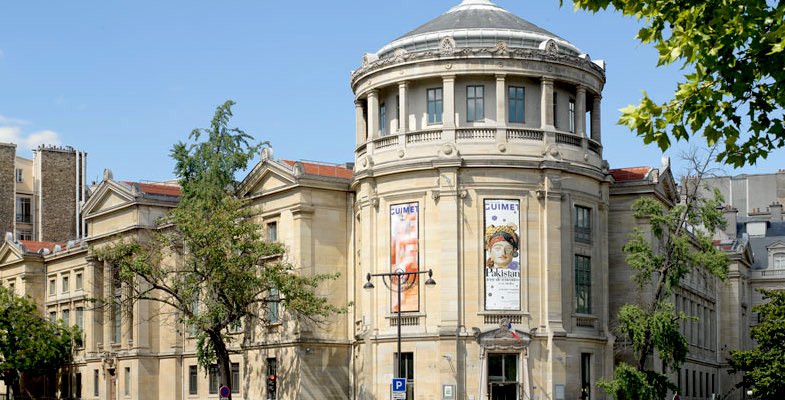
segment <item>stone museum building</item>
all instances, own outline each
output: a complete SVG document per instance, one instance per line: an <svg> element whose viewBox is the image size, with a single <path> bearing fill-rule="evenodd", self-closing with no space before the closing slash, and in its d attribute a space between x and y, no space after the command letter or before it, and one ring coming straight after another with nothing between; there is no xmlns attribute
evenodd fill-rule
<svg viewBox="0 0 785 400"><path fill-rule="evenodd" d="M233 399L390 399L394 376L405 377L408 400L607 399L595 382L610 377L620 357L612 319L619 306L646 297L634 286L621 249L635 226L645 224L632 216L631 202L646 195L672 207L680 198L667 157L660 166L611 169L603 157L601 126L602 91L606 80L605 62L593 59L568 41L485 0L465 0L447 12L367 54L350 77L356 120L354 162L343 165L276 159L269 148L239 186L238 195L249 200L267 239L286 244L289 259L301 274L340 273L339 279L324 284L319 292L335 305L352 304L347 314L332 316L321 326L298 320L284 309L270 308L271 324L242 326L243 337L232 345ZM115 179L107 169L103 180L77 199L78 209L42 209L39 221L68 214L68 226L84 225L69 236L12 235L0 246L0 283L37 300L45 317L82 327L85 339L72 364L50 386L27 388L39 396L114 400L217 399L218 374L197 367L194 340L188 328L174 323L157 303L139 302L130 310L90 307L89 298L123 296L112 280L112 267L92 256L94 249L154 227L156 220L177 204L180 192L176 183L138 183ZM731 256L731 278L721 283L697 271L682 282L672 299L678 309L695 318L681 322L690 346L688 361L673 378L682 399L704 399L720 393L741 400L742 392L732 388L739 378L727 373L728 350L750 347L754 282L784 283L767 278L766 265L785 270L785 240L764 239L785 234L777 196L768 217L753 214L738 219L728 206L729 231L717 233L717 243ZM379 275L398 272L432 271L400 281ZM12 187L14 174L1 168L0 187ZM1 198L0 214L10 216L12 204ZM79 181L79 162L67 172ZM5 231L19 230L3 219Z"/></svg>

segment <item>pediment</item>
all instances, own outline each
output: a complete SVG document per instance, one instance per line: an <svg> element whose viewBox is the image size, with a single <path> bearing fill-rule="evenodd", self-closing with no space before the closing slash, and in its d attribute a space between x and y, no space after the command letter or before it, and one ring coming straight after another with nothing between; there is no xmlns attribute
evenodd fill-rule
<svg viewBox="0 0 785 400"><path fill-rule="evenodd" d="M262 160L246 178L242 183L238 194L242 197L256 194L263 193L290 186L297 183L297 180L289 166L281 164L272 160Z"/></svg>
<svg viewBox="0 0 785 400"><path fill-rule="evenodd" d="M785 250L785 242L781 241L782 240L778 240L766 246L768 250Z"/></svg>
<svg viewBox="0 0 785 400"><path fill-rule="evenodd" d="M129 188L117 182L110 180L102 182L97 189L84 206L83 210L83 214L87 216L109 209L115 208L121 205L133 202L134 197Z"/></svg>
<svg viewBox="0 0 785 400"><path fill-rule="evenodd" d="M527 347L531 341L531 334L515 328L511 329L501 325L497 328L484 331L475 331L475 337L478 343L483 347L487 349L522 349ZM516 339L515 335L519 336Z"/></svg>
<svg viewBox="0 0 785 400"><path fill-rule="evenodd" d="M22 252L20 248L14 244L10 243L6 241L0 247L0 265L4 265L22 260L23 256Z"/></svg>

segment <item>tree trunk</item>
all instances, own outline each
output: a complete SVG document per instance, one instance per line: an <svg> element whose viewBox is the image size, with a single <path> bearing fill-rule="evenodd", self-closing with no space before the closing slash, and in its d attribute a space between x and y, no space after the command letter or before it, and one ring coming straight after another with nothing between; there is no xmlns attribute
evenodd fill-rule
<svg viewBox="0 0 785 400"><path fill-rule="evenodd" d="M216 354L216 358L219 372L219 385L225 385L230 388L228 398L231 400L232 396L232 392L234 389L234 385L239 383L232 382L231 368L229 354L227 347L220 332L208 331L208 336L209 336Z"/></svg>

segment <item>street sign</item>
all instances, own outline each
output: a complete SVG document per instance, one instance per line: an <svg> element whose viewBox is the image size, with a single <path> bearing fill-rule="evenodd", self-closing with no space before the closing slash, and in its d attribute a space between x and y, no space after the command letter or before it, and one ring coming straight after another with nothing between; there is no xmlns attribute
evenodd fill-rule
<svg viewBox="0 0 785 400"><path fill-rule="evenodd" d="M406 379L404 378L393 378L392 381L392 392L395 393L405 393L406 391Z"/></svg>
<svg viewBox="0 0 785 400"><path fill-rule="evenodd" d="M392 400L406 400L406 378L392 378Z"/></svg>
<svg viewBox="0 0 785 400"><path fill-rule="evenodd" d="M221 399L228 398L230 394L230 389L228 386L224 385L219 388L219 394L221 398Z"/></svg>

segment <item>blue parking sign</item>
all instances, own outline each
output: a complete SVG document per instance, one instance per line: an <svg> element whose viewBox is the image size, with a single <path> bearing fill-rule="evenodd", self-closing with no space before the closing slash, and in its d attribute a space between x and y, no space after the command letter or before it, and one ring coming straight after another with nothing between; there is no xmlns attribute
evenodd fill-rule
<svg viewBox="0 0 785 400"><path fill-rule="evenodd" d="M395 393L405 393L406 391L406 378L393 378L392 381L392 392Z"/></svg>

